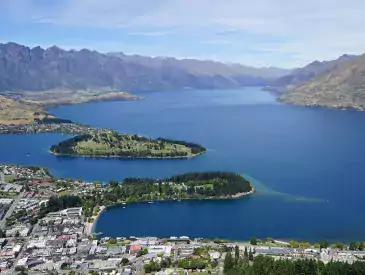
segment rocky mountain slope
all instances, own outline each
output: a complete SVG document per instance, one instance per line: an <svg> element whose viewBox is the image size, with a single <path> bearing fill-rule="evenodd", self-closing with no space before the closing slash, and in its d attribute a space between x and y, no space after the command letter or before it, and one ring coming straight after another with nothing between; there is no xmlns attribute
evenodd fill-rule
<svg viewBox="0 0 365 275"><path fill-rule="evenodd" d="M355 58L353 57L343 62L338 63L326 72L303 84L288 90L280 99L281 101L294 104L310 106L320 106L345 109L352 109L365 110L365 55L362 55Z"/></svg>
<svg viewBox="0 0 365 275"><path fill-rule="evenodd" d="M281 77L273 81L267 89L279 92L284 93L288 90L292 89L301 85L302 84L307 82L318 76L322 75L329 72L338 66L345 62L355 59L358 56L350 55L344 55L335 60L327 61L315 61L302 68L294 69L291 73Z"/></svg>
<svg viewBox="0 0 365 275"><path fill-rule="evenodd" d="M192 60L179 60L172 58L153 58L138 56L129 56L121 54L103 54L85 49L78 51L66 51L54 46L47 49L39 47L31 48L13 43L0 44L0 91L33 91L56 90L60 88L73 90L98 89L111 89L130 92L131 91L163 90L193 88L226 88L257 85L266 85L272 78L286 74L286 70L271 68L256 69L239 65L230 65L217 62Z"/></svg>

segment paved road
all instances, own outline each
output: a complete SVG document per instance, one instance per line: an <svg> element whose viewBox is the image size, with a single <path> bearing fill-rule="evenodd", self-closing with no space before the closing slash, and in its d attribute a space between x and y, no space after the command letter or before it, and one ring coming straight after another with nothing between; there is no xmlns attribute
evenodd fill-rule
<svg viewBox="0 0 365 275"><path fill-rule="evenodd" d="M0 222L0 227L1 229L5 227L5 224L6 218L10 217L15 209L17 205L22 197L24 193L24 191L20 193L18 197L14 200L13 204L12 204L7 212L3 218Z"/></svg>

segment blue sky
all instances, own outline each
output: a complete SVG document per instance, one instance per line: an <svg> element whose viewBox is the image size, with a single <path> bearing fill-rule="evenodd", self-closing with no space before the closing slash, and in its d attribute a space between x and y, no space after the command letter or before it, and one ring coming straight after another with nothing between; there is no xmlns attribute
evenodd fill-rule
<svg viewBox="0 0 365 275"><path fill-rule="evenodd" d="M358 54L365 53L365 18L363 14L365 7L365 0L308 0L304 1L282 0L129 0L0 0L0 42L15 42L30 46L48 47L54 45L67 49L89 48L104 52L119 52L155 56L173 56L179 58L188 58L209 59L255 66L276 66L289 68L302 66L315 60L327 60L336 58L343 54Z"/></svg>

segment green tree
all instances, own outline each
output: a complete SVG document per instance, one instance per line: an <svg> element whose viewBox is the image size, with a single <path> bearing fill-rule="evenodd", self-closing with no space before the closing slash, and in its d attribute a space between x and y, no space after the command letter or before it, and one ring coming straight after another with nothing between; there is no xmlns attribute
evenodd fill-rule
<svg viewBox="0 0 365 275"><path fill-rule="evenodd" d="M121 262L124 267L126 265L129 264L129 260L126 258L122 258Z"/></svg>
<svg viewBox="0 0 365 275"><path fill-rule="evenodd" d="M224 262L224 271L226 272L234 267L234 260L232 256L231 252L227 252Z"/></svg>
<svg viewBox="0 0 365 275"><path fill-rule="evenodd" d="M298 241L292 240L288 243L290 243L291 247L295 248L299 248L299 243L297 242Z"/></svg>
<svg viewBox="0 0 365 275"><path fill-rule="evenodd" d="M351 241L349 247L349 249L355 251L353 250L357 250L358 247L355 241Z"/></svg>
<svg viewBox="0 0 365 275"><path fill-rule="evenodd" d="M328 248L329 244L327 240L324 240L320 242L320 247L321 249L326 248Z"/></svg>
<svg viewBox="0 0 365 275"><path fill-rule="evenodd" d="M248 259L248 252L247 247L245 247L244 254L244 258L247 259Z"/></svg>
<svg viewBox="0 0 365 275"><path fill-rule="evenodd" d="M250 247L249 253L249 257L248 255L249 261L253 261L254 260L253 253L251 249Z"/></svg>
<svg viewBox="0 0 365 275"><path fill-rule="evenodd" d="M320 244L319 243L315 243L317 244L314 244L314 248L319 249L320 248Z"/></svg>
<svg viewBox="0 0 365 275"><path fill-rule="evenodd" d="M258 241L257 242L257 238L253 237L250 239L250 244L253 245L257 245Z"/></svg>
<svg viewBox="0 0 365 275"><path fill-rule="evenodd" d="M110 238L108 242L108 244L112 244L111 245L118 243L117 242L116 238Z"/></svg>
<svg viewBox="0 0 365 275"><path fill-rule="evenodd" d="M236 244L235 249L235 262L238 263L240 257L239 248Z"/></svg>
<svg viewBox="0 0 365 275"><path fill-rule="evenodd" d="M0 230L0 238L6 238L6 236L5 232L1 229Z"/></svg>

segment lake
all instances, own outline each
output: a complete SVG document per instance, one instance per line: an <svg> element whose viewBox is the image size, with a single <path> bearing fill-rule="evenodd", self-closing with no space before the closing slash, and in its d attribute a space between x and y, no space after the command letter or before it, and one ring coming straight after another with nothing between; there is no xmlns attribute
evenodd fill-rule
<svg viewBox="0 0 365 275"><path fill-rule="evenodd" d="M147 99L139 101L94 103L62 107L51 110L54 115L95 126L112 128L127 133L137 133L152 137L163 137L200 143L209 149L207 153L194 159L154 160L92 159L84 158L53 156L46 151L51 145L69 137L60 134L18 135L0 136L0 162L47 166L55 176L107 181L132 176L160 178L190 171L225 170L244 174L252 180L258 192L252 196L238 200L166 202L128 205L125 209L116 206L102 214L95 229L109 236L181 236L218 237L234 239L247 239L252 236L288 239L293 238L314 241L324 239L334 241L365 240L365 204L363 200L365 192L365 113L353 111L343 111L292 106L277 103L274 95L256 88L246 88L233 90L215 90L155 92L140 94Z"/></svg>

